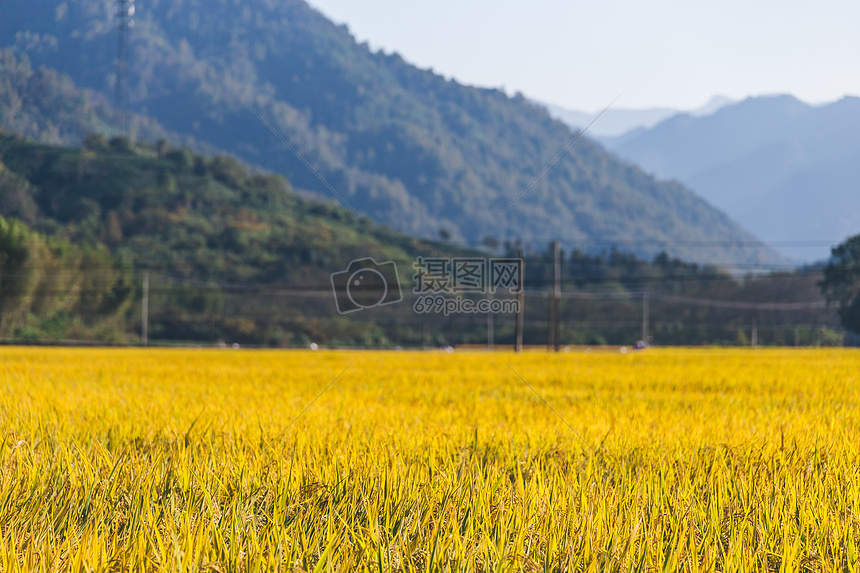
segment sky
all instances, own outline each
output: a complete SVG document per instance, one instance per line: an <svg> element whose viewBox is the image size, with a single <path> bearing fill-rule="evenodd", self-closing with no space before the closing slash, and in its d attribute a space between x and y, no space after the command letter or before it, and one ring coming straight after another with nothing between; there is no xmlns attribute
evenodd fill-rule
<svg viewBox="0 0 860 573"><path fill-rule="evenodd" d="M699 1L693 0L605 0L585 2L574 0L485 1L472 0L309 0L311 4L336 23L345 23L359 41L367 41L374 50L396 51L410 62L466 84L500 88L562 107L589 112L600 110L618 97L613 107L697 109L718 94L735 99L787 92L809 103L827 103L848 95L860 95L858 60L860 53L860 1L824 0L815 3L792 0Z"/></svg>

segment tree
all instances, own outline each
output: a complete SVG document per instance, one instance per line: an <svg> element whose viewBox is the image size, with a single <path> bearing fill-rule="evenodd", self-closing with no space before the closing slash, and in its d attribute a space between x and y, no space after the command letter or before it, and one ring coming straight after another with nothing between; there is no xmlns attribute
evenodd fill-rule
<svg viewBox="0 0 860 573"><path fill-rule="evenodd" d="M115 136L110 139L109 144L110 149L116 152L121 153L131 153L133 150L133 145L131 141L128 137L122 136Z"/></svg>
<svg viewBox="0 0 860 573"><path fill-rule="evenodd" d="M82 144L85 149L96 151L103 151L109 148L108 138L103 134L99 134L90 132L85 135L83 139Z"/></svg>
<svg viewBox="0 0 860 573"><path fill-rule="evenodd" d="M184 147L182 148L169 151L165 156L168 160L172 161L180 172L187 172L191 170L195 163L195 159L190 149Z"/></svg>
<svg viewBox="0 0 860 573"><path fill-rule="evenodd" d="M856 334L860 334L860 234L849 239L832 249L830 259L823 271L823 279L818 283L829 304L836 302L839 306L839 316L844 327Z"/></svg>
<svg viewBox="0 0 860 573"><path fill-rule="evenodd" d="M482 246L491 251L495 251L499 249L500 245L499 241L496 237L487 235L483 238L481 244Z"/></svg>
<svg viewBox="0 0 860 573"><path fill-rule="evenodd" d="M170 146L167 140L162 138L157 142L156 147L157 155L158 159L163 159L167 154L170 150Z"/></svg>

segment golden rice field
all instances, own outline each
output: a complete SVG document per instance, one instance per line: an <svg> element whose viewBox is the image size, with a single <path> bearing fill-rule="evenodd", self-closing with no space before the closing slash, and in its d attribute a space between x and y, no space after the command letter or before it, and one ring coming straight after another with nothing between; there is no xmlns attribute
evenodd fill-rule
<svg viewBox="0 0 860 573"><path fill-rule="evenodd" d="M856 571L860 563L860 353L849 350L696 350L654 349L638 353L492 353L45 349L0 348L0 571Z"/></svg>

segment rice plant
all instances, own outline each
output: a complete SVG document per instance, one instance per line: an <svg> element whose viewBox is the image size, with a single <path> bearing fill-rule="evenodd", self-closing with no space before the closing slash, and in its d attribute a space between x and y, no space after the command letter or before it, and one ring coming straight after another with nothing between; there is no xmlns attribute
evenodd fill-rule
<svg viewBox="0 0 860 573"><path fill-rule="evenodd" d="M652 349L645 352L489 353L50 349L1 348L0 361L0 571L411 571L855 571L860 557L860 353L848 350L702 350Z"/></svg>

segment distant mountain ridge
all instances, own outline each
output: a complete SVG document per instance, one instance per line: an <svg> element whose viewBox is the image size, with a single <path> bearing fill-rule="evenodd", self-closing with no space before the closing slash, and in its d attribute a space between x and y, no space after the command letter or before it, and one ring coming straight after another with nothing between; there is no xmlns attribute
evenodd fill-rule
<svg viewBox="0 0 860 573"><path fill-rule="evenodd" d="M847 97L828 105L812 106L788 95L750 98L722 109L710 116L699 118L680 113L648 130L640 130L615 138L602 139L608 148L660 177L677 179L720 208L764 240L787 243L780 250L787 255L803 261L822 259L829 255L828 241L837 242L860 231L860 97Z"/></svg>
<svg viewBox="0 0 860 573"><path fill-rule="evenodd" d="M403 231L428 237L445 228L454 239L476 243L486 236L518 238L540 244L557 237L572 245L630 244L636 253L649 257L664 249L676 256L705 263L778 263L782 259L769 249L754 246L756 238L678 183L658 181L638 168L621 161L587 138L581 139L503 215L498 215L573 138L570 129L521 96L511 98L500 91L467 87L407 64L397 55L374 54L301 0L250 0L241 4L227 0L155 0L139 8L131 43L133 109L152 117L165 127L287 176L294 186L333 199L329 184L359 212ZM101 0L12 0L0 26L0 44L27 53L35 65L45 65L70 75L79 85L106 93L112 91L116 36L111 10ZM325 183L292 154L242 102L244 98L325 178ZM701 242L724 245L740 242L743 247L695 248Z"/></svg>
<svg viewBox="0 0 860 573"><path fill-rule="evenodd" d="M708 103L700 108L687 112L678 109L662 107L639 109L630 109L610 107L593 123L588 132L591 136L600 139L604 137L617 137L638 129L647 129L672 116L685 113L699 117L709 115L728 105L735 103L732 99L718 95L711 98ZM562 121L574 129L582 129L591 123L600 112L591 113L568 109L560 106L549 104L544 104L553 117Z"/></svg>

